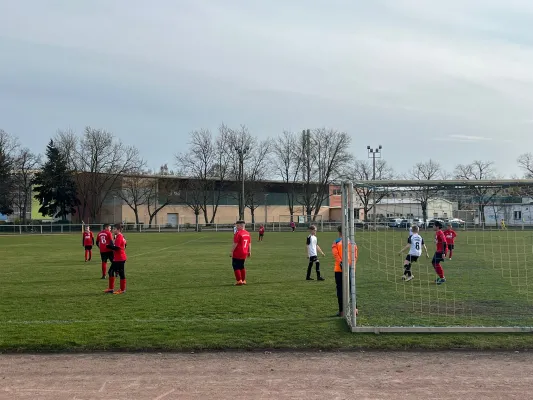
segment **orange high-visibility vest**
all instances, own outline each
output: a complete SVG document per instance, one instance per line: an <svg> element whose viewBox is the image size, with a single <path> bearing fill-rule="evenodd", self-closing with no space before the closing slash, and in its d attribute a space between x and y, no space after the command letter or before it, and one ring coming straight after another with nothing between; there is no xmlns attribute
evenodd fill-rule
<svg viewBox="0 0 533 400"><path fill-rule="evenodd" d="M341 264L343 255L342 242L342 238L337 238L334 242L332 246L332 253L335 260L335 264L334 269L335 272L342 272ZM348 254L348 263L351 264L352 262L352 252L351 245L349 245ZM358 256L358 248L356 244L354 244L355 255L355 259L354 266L357 262Z"/></svg>

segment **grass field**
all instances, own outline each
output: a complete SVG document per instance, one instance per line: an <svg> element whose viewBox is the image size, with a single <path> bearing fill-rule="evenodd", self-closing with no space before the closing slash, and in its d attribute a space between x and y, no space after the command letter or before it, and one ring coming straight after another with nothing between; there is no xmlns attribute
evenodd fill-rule
<svg viewBox="0 0 533 400"><path fill-rule="evenodd" d="M298 349L375 348L533 348L533 336L529 334L459 334L455 335L351 334L343 320L331 316L337 312L330 245L335 236L331 233L319 233L319 242L326 254L321 263L326 282L305 281L306 257L305 232L287 233L267 233L264 243L254 243L253 257L248 264L248 286L234 287L229 255L232 234L220 233L128 234L127 292L124 296L103 295L107 282L100 279L100 261L97 253L91 263L84 263L80 235L20 236L0 236L0 351L26 351L255 349L276 348ZM533 272L532 235L527 232L460 232L456 255L444 265L448 282L438 287L429 283L434 277L429 261L424 259L413 270L417 279L406 284L400 281L403 259L396 254L406 241L406 232L363 232L357 238L360 249L357 283L361 325L533 325L529 283ZM432 252L431 232L424 235Z"/></svg>

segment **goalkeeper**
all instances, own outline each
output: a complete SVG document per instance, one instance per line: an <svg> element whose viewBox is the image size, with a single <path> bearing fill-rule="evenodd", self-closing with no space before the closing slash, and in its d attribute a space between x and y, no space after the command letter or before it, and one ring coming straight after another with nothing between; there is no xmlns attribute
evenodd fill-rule
<svg viewBox="0 0 533 400"><path fill-rule="evenodd" d="M342 228L340 225L338 228L338 238L333 242L332 247L332 253L335 260L334 272L335 276L336 288L338 302L339 312L335 315L339 317L344 317L343 302L343 257L342 232ZM352 246L353 245L349 244L348 251L348 265L352 265ZM354 243L355 256L355 260L353 260L354 270L358 257L358 246ZM358 309L354 309L357 316Z"/></svg>

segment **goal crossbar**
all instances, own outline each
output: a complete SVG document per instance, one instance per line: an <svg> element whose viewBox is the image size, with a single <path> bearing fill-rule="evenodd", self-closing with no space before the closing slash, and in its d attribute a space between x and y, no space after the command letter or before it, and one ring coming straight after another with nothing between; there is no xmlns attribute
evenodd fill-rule
<svg viewBox="0 0 533 400"><path fill-rule="evenodd" d="M464 326L442 327L405 327L401 326L391 327L369 327L351 326L351 332L356 333L373 333L377 334L384 333L526 333L533 332L533 327L474 327Z"/></svg>

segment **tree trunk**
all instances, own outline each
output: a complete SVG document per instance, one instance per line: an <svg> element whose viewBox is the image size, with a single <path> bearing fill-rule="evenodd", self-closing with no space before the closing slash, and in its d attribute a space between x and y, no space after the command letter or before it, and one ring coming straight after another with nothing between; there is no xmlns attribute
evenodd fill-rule
<svg viewBox="0 0 533 400"><path fill-rule="evenodd" d="M255 209L257 208L251 207L250 206L251 220L252 225L255 224Z"/></svg>
<svg viewBox="0 0 533 400"><path fill-rule="evenodd" d="M205 224L209 224L209 220L207 211L207 207L206 207L202 209L204 217L205 223Z"/></svg>
<svg viewBox="0 0 533 400"><path fill-rule="evenodd" d="M148 226L151 230L152 226L152 223L155 216L155 214L152 215L151 213L149 216L149 224Z"/></svg>
<svg viewBox="0 0 533 400"><path fill-rule="evenodd" d="M195 212L195 231L198 232L199 230L199 214L200 214L199 210Z"/></svg>

